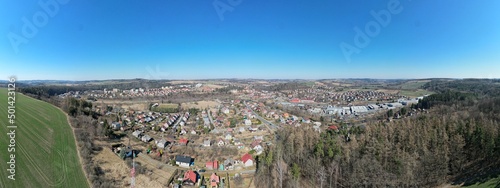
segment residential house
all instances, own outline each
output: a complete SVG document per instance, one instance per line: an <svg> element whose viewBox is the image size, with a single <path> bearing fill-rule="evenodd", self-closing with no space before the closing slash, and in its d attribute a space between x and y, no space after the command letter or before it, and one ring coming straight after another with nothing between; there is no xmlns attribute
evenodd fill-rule
<svg viewBox="0 0 500 188"><path fill-rule="evenodd" d="M249 130L249 131L253 132L258 131L258 127L255 125L253 125L248 128Z"/></svg>
<svg viewBox="0 0 500 188"><path fill-rule="evenodd" d="M264 148L261 146L260 141L256 140L254 140L251 145L251 147L254 151L255 149L256 154L259 155L264 151Z"/></svg>
<svg viewBox="0 0 500 188"><path fill-rule="evenodd" d="M337 126L333 125L332 125L327 128L330 130L332 130L336 132L339 132L339 128Z"/></svg>
<svg viewBox="0 0 500 188"><path fill-rule="evenodd" d="M219 176L218 177L215 173L212 173L211 177L210 175L210 185L212 188L216 187L214 188L218 187L219 181L220 181Z"/></svg>
<svg viewBox="0 0 500 188"><path fill-rule="evenodd" d="M135 137L140 138L142 133L142 131L138 130L135 131L131 134Z"/></svg>
<svg viewBox="0 0 500 188"><path fill-rule="evenodd" d="M253 151L254 149L256 153L254 154L258 155L262 154L264 150L264 148L259 144L257 145L254 147L253 146Z"/></svg>
<svg viewBox="0 0 500 188"><path fill-rule="evenodd" d="M188 144L188 140L185 138L180 138L179 140L179 144L182 145L187 145Z"/></svg>
<svg viewBox="0 0 500 188"><path fill-rule="evenodd" d="M306 124L311 123L310 119L308 118L303 118L302 121L304 123L308 123Z"/></svg>
<svg viewBox="0 0 500 188"><path fill-rule="evenodd" d="M262 141L264 138L264 136L262 135L257 135L259 136L254 136L254 140Z"/></svg>
<svg viewBox="0 0 500 188"><path fill-rule="evenodd" d="M262 114L267 114L268 112L265 108L263 111L262 109Z"/></svg>
<svg viewBox="0 0 500 188"><path fill-rule="evenodd" d="M245 128L244 127L240 127L239 130L239 132L245 132Z"/></svg>
<svg viewBox="0 0 500 188"><path fill-rule="evenodd" d="M233 139L233 136L232 135L228 133L228 134L225 135L225 140L229 140Z"/></svg>
<svg viewBox="0 0 500 188"><path fill-rule="evenodd" d="M219 138L218 142L217 143L218 146L221 147L225 145L225 143L223 139Z"/></svg>
<svg viewBox="0 0 500 188"><path fill-rule="evenodd" d="M206 162L206 168L209 170L214 170L218 168L218 162L219 161L216 160L212 161Z"/></svg>
<svg viewBox="0 0 500 188"><path fill-rule="evenodd" d="M211 141L209 139L205 139L207 140L204 140L203 145L204 146L206 147L210 147L211 145Z"/></svg>
<svg viewBox="0 0 500 188"><path fill-rule="evenodd" d="M203 117L204 122L204 126L206 127L210 126L210 121L208 117Z"/></svg>
<svg viewBox="0 0 500 188"><path fill-rule="evenodd" d="M148 135L144 135L141 140L144 142L149 142L153 139Z"/></svg>
<svg viewBox="0 0 500 188"><path fill-rule="evenodd" d="M237 146L242 145L242 141L241 143L240 139L233 139L233 144Z"/></svg>
<svg viewBox="0 0 500 188"><path fill-rule="evenodd" d="M322 112L322 109L320 108L313 108L308 110L309 112L314 114L318 114Z"/></svg>
<svg viewBox="0 0 500 188"><path fill-rule="evenodd" d="M184 177L183 183L186 185L190 185L192 186L196 184L197 180L197 175L194 171L190 170L189 170L185 172Z"/></svg>
<svg viewBox="0 0 500 188"><path fill-rule="evenodd" d="M121 126L122 125L118 122L112 122L111 127L113 130L119 130Z"/></svg>
<svg viewBox="0 0 500 188"><path fill-rule="evenodd" d="M248 126L252 125L252 124L251 120L247 119L245 119L244 122L245 125Z"/></svg>
<svg viewBox="0 0 500 188"><path fill-rule="evenodd" d="M194 159L188 156L177 155L175 159L176 160L176 164L182 167L184 167L188 168L194 161Z"/></svg>
<svg viewBox="0 0 500 188"><path fill-rule="evenodd" d="M222 112L225 114L229 114L230 112L229 108L223 108Z"/></svg>
<svg viewBox="0 0 500 188"><path fill-rule="evenodd" d="M146 117L144 120L144 122L148 123L152 121L153 119L150 117Z"/></svg>
<svg viewBox="0 0 500 188"><path fill-rule="evenodd" d="M254 162L254 160L251 155L247 153L248 154L243 155L241 159L241 160L243 163L245 167L253 166Z"/></svg>
<svg viewBox="0 0 500 188"><path fill-rule="evenodd" d="M226 170L233 170L234 168L234 166L237 162L233 159L229 158L227 159L223 162L223 166L224 165Z"/></svg>
<svg viewBox="0 0 500 188"><path fill-rule="evenodd" d="M169 144L171 143L162 138L161 140L156 142L158 148L162 149L164 148Z"/></svg>

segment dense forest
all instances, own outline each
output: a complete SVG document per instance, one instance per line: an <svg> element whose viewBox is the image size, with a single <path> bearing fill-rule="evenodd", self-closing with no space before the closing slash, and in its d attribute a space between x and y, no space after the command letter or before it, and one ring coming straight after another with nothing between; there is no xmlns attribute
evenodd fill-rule
<svg viewBox="0 0 500 188"><path fill-rule="evenodd" d="M440 86L434 89L437 93L421 101L415 108L430 108L427 113L391 121L382 121L369 123L365 126L349 130L345 129L338 132L330 131L319 133L309 129L287 127L277 133L277 143L258 158L258 168L256 179L257 187L433 187L449 183L454 184L471 184L500 175L500 97L494 94L498 92L498 84L482 80L459 80L454 83L447 81L443 83L433 82L429 87ZM481 88L488 91L476 91Z"/></svg>
<svg viewBox="0 0 500 188"><path fill-rule="evenodd" d="M259 86L255 86L254 85L255 89L269 91L282 91L291 90L302 89L306 89L311 88L311 85L308 85L308 82L287 82L285 83L280 83L272 85L267 86L263 86L257 85Z"/></svg>

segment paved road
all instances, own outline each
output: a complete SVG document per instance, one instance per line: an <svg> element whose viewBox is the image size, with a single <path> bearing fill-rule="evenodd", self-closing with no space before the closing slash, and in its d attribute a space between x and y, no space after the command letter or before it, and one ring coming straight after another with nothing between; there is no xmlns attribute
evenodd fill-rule
<svg viewBox="0 0 500 188"><path fill-rule="evenodd" d="M213 121L214 123L213 119L211 115L211 111L209 108L207 112L209 120L212 125L214 125L214 124Z"/></svg>
<svg viewBox="0 0 500 188"><path fill-rule="evenodd" d="M184 118L184 113L181 113L181 114L172 127L171 131L174 133L175 133L177 129L176 129L178 125L182 120L183 116Z"/></svg>
<svg viewBox="0 0 500 188"><path fill-rule="evenodd" d="M279 129L278 128L278 126L271 122L270 122L267 120L263 118L259 115L253 111L254 110L250 108L252 107L248 106L248 103L247 105L246 100L244 103L247 108L251 110L254 115L261 121L264 123L265 123L266 126L269 125L275 130Z"/></svg>

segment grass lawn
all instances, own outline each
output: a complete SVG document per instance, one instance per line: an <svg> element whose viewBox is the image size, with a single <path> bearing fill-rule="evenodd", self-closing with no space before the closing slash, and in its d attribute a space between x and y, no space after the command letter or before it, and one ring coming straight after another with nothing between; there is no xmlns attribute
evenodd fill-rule
<svg viewBox="0 0 500 188"><path fill-rule="evenodd" d="M477 183L473 185L465 186L462 187L473 188L494 188L495 186L499 186L500 188L500 175L495 178L493 178L485 182L481 183Z"/></svg>
<svg viewBox="0 0 500 188"><path fill-rule="evenodd" d="M1 134L0 139L0 178L0 187L11 188L18 187L22 188L29 187L89 187L78 158L77 152L72 130L68 122L65 114L57 108L48 103L27 97L16 92L15 115L16 117L15 122L17 126L16 133L16 144L14 153L8 153L8 145L9 139L5 136L8 130L7 107L7 90L0 87L0 129ZM8 179L8 167L6 161L10 160L9 155L15 153L16 167L16 173L15 180Z"/></svg>
<svg viewBox="0 0 500 188"><path fill-rule="evenodd" d="M419 90L413 90L415 91L409 90L402 90L400 91L400 95L402 95L412 97L418 97L428 94L433 94L434 92L421 89L417 89Z"/></svg>
<svg viewBox="0 0 500 188"><path fill-rule="evenodd" d="M178 104L170 103L167 103L163 104L159 104L159 108L178 108Z"/></svg>
<svg viewBox="0 0 500 188"><path fill-rule="evenodd" d="M410 81L405 83L401 85L401 89L406 90L412 90L419 89L424 85L429 82L431 81L429 80L420 80L416 81Z"/></svg>

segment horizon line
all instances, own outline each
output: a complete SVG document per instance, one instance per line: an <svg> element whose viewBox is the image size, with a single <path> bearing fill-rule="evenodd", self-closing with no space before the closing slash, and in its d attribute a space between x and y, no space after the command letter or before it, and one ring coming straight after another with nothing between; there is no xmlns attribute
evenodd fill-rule
<svg viewBox="0 0 500 188"><path fill-rule="evenodd" d="M100 81L123 80L138 80L159 81L191 81L214 80L359 80L363 79L374 80L418 80L441 79L460 79L464 80L469 79L476 79L493 80L500 79L500 78L471 78L473 77L465 78L438 77L424 78L371 78L367 77L363 78L319 78L315 79L305 78L212 78L190 79L157 79L135 78L120 78L98 79L79 80L57 79L37 79L15 80L18 81L68 81L73 82L96 81ZM1 80L0 81L4 81L9 82L9 80Z"/></svg>

